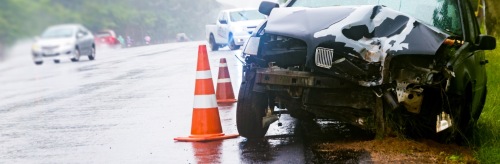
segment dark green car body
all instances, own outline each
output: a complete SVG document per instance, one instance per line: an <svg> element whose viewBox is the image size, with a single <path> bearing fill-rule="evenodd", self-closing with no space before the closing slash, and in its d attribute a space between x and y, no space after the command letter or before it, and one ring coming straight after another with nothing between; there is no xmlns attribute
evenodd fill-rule
<svg viewBox="0 0 500 164"><path fill-rule="evenodd" d="M377 134L384 135L390 130L399 129L408 133L423 134L433 133L453 139L470 131L471 126L479 117L485 102L487 80L485 66L488 62L483 51L495 49L496 42L495 38L481 34L473 9L467 0L427 0L423 1L373 0L362 1L290 0L284 7L278 8L276 3L262 2L259 10L264 14L269 15L268 19L251 37L244 48L243 55L246 59L244 83L241 85L237 116L238 129L242 136L249 138L260 137L264 135L278 108L286 109L291 115L300 119L323 118L331 118L351 123L360 127L374 130Z"/></svg>

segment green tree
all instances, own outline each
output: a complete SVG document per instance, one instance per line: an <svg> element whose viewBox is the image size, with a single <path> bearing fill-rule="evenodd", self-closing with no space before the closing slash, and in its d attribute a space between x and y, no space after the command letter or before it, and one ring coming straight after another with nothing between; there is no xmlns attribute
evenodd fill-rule
<svg viewBox="0 0 500 164"><path fill-rule="evenodd" d="M114 30L121 35L129 35L137 39L141 38L147 34L158 40L174 39L176 33L184 32L190 36L199 39L203 38L204 34L204 25L213 22L220 7L219 3L214 0L188 1L184 0L150 0L146 1L140 0L87 0L83 1L73 0L4 0L0 6L0 44L8 44L13 42L17 39L37 35L45 28L50 25L66 23L78 23L82 24L95 32L104 29L110 29Z"/></svg>

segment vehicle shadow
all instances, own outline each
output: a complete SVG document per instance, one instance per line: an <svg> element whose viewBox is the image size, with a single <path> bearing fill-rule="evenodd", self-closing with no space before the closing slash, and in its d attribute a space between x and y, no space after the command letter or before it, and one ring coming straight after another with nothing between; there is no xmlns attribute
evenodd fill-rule
<svg viewBox="0 0 500 164"><path fill-rule="evenodd" d="M369 131L361 129L355 126L331 119L319 119L315 121L301 121L300 123L304 133L305 151L306 151L305 155L308 163L372 163L370 152L353 148L354 149L346 149L334 146L337 144L372 140L375 138L375 134Z"/></svg>

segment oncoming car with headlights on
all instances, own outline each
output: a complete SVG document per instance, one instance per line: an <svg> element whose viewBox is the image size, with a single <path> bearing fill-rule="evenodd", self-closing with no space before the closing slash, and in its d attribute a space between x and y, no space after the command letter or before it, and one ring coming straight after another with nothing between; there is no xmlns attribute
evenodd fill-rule
<svg viewBox="0 0 500 164"><path fill-rule="evenodd" d="M91 32L81 25L75 24L66 24L62 25L59 25L48 27L42 34L35 42L32 47L32 53L34 62L37 66L43 64L44 59L52 60L56 63L58 63L64 59L68 59L73 62L77 62L82 55L87 56L89 60L94 60L96 51L95 50L94 37Z"/></svg>

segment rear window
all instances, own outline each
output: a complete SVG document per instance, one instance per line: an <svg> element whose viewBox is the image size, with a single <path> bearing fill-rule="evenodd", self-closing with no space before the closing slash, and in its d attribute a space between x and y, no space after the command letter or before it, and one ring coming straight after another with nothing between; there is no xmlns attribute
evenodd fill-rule
<svg viewBox="0 0 500 164"><path fill-rule="evenodd" d="M96 34L97 37L107 37L111 36L111 34L107 32L103 32L101 33L102 32Z"/></svg>

